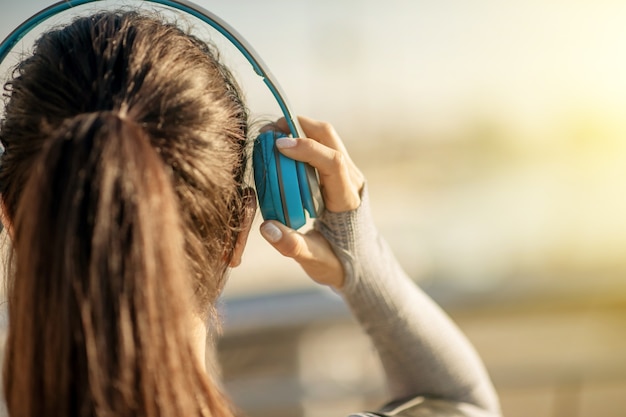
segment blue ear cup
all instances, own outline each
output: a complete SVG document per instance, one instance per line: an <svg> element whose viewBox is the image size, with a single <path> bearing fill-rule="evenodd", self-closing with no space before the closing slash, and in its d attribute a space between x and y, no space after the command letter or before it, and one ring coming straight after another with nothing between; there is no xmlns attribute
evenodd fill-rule
<svg viewBox="0 0 626 417"><path fill-rule="evenodd" d="M280 153L275 145L275 140L286 135L282 133L271 131L267 131L260 134L255 140L253 150L253 164L254 178L261 212L265 220L276 220L294 229L298 229L306 223L305 210L309 213L310 217L316 217L316 211L314 207L312 194L307 175L308 165L304 163L288 158Z"/></svg>
<svg viewBox="0 0 626 417"><path fill-rule="evenodd" d="M305 210L309 213L312 218L315 218L320 209L314 197L315 193L311 187L315 186L319 194L319 185L317 181L317 175L313 167L307 164L297 161L296 162L296 167L299 187L302 200L302 204Z"/></svg>

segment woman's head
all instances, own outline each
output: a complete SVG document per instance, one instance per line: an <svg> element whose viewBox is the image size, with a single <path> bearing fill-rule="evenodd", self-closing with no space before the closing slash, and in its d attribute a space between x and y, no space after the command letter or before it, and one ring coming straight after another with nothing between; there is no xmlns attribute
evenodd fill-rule
<svg viewBox="0 0 626 417"><path fill-rule="evenodd" d="M5 378L8 405L14 415L201 415L225 412L204 376L190 368L188 334L180 328L190 310L204 314L218 294L246 214L246 195L243 190L246 164L247 113L235 83L208 46L170 24L132 12L106 12L78 19L66 27L46 33L38 40L33 54L20 63L7 87L6 114L1 126L0 139L7 150L0 167L0 185L6 218L12 221L15 252L15 279L10 282L9 301L10 321ZM24 405L24 395L38 398L39 404Z"/></svg>
<svg viewBox="0 0 626 417"><path fill-rule="evenodd" d="M223 270L224 256L213 256L232 245L242 211L240 194L247 160L246 149L247 114L237 87L227 69L217 61L215 54L207 45L189 36L173 25L134 13L105 13L82 18L70 25L42 36L33 55L21 63L14 80L8 84L9 98L0 138L6 149L0 172L0 188L9 218L14 219L24 186L35 162L51 136L69 120L84 114L109 111L139 125L162 160L173 182L183 218L188 259L202 300L214 299Z"/></svg>

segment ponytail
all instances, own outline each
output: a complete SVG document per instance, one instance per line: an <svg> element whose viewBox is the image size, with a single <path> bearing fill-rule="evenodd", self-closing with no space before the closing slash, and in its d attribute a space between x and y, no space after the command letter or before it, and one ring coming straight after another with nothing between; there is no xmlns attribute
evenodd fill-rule
<svg viewBox="0 0 626 417"><path fill-rule="evenodd" d="M112 111L78 115L51 133L33 166L18 204L14 226L15 276L9 289L9 317L11 323L7 341L4 382L7 404L11 417L70 416L160 416L232 416L228 404L205 374L199 359L194 356L187 327L193 295L176 197L165 166L140 125Z"/></svg>

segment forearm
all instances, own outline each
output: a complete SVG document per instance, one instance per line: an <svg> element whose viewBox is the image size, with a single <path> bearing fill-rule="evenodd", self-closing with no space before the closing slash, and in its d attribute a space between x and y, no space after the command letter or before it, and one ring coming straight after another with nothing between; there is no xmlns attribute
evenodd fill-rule
<svg viewBox="0 0 626 417"><path fill-rule="evenodd" d="M437 304L433 301L407 277L384 241L378 234L371 220L366 192L362 206L354 212L342 213L326 213L316 226L330 242L342 262L346 275L346 281L340 292L355 316L369 335L377 349L388 378L391 392L395 399L420 395L425 397L473 405L498 415L498 401L489 378L480 359L467 339Z"/></svg>

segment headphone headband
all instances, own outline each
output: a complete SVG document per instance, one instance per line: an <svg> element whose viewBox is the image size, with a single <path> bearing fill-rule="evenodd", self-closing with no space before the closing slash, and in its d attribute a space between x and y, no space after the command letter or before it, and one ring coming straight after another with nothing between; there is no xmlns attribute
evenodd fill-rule
<svg viewBox="0 0 626 417"><path fill-rule="evenodd" d="M260 57L248 42L231 26L213 13L187 0L141 0L147 2L167 6L194 16L215 29L233 44L244 56L252 66L254 70L263 80L277 101L286 120L293 137L301 137L301 129L295 116L290 107L280 86ZM106 0L67 0L58 2L40 11L22 23L5 38L0 45L0 63L2 63L12 48L27 34L39 24L60 13L75 7Z"/></svg>

